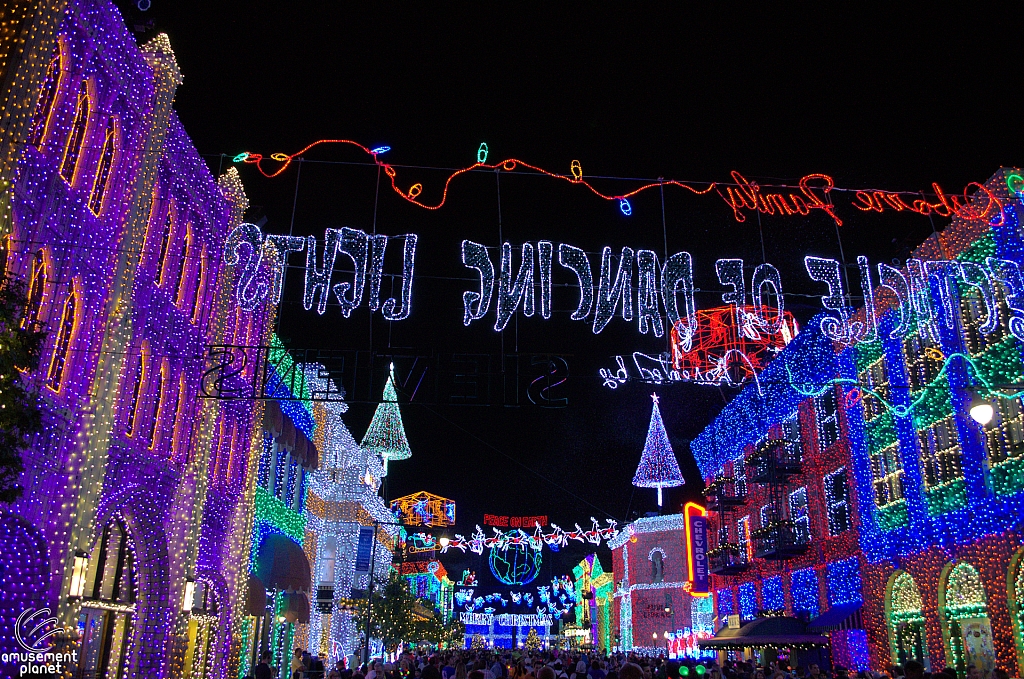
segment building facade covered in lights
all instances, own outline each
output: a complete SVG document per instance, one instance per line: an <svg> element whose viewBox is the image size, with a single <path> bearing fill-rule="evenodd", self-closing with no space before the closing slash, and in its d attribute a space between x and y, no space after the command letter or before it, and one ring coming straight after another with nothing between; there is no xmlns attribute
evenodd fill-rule
<svg viewBox="0 0 1024 679"><path fill-rule="evenodd" d="M307 365L303 367L310 388L323 394L339 394L331 400L312 403L312 414L316 424L316 445L322 450L320 467L308 478L304 511L307 553L312 564L317 601L311 612L307 648L332 662L342 658L361 659L363 636L353 623L352 605L369 595L371 577L375 588L384 586L391 570L394 553L404 534L378 493L385 471L381 458L356 443L341 417L348 409L333 382L320 376L324 371L320 365ZM370 558L360 559L360 552Z"/></svg>
<svg viewBox="0 0 1024 679"><path fill-rule="evenodd" d="M833 653L845 647L850 665L869 664L874 670L915 659L934 671L951 666L963 677L972 665L984 673L996 666L1017 677L1024 669L1024 536L1019 528L1024 489L1024 408L1021 403L1024 297L1021 180L1020 170L1002 169L976 190L966 211L915 250L902 272L911 285L900 291L899 276L888 277L896 288L880 287L871 294L874 310L860 309L854 317L869 333L851 347L824 339L815 321L771 363L762 379L763 391L749 385L693 443L693 451L722 517L712 566L718 619L777 611L811 618L809 628L833 637ZM792 460L784 491L767 515L752 478L762 449L773 451L776 472ZM772 569L763 556L791 545L806 548L781 575L782 596L768 578L750 579L749 573ZM812 516L806 520L801 489L805 487ZM737 469L745 474L746 496ZM844 474L845 490L835 479ZM856 535L858 546L843 536Z"/></svg>
<svg viewBox="0 0 1024 679"><path fill-rule="evenodd" d="M614 640L612 632L612 603L613 581L612 573L605 571L600 560L595 553L584 558L580 563L573 567L573 581L576 592L575 625L585 633L581 637L587 645L603 653L607 654L611 652Z"/></svg>
<svg viewBox="0 0 1024 679"><path fill-rule="evenodd" d="M612 645L620 650L649 656L698 657L697 640L711 636L712 629L710 596L691 596L692 585L686 534L686 518L682 513L636 519L607 543L612 551L614 585L611 624Z"/></svg>
<svg viewBox="0 0 1024 679"><path fill-rule="evenodd" d="M230 403L198 398L206 345L218 344L265 345L274 310L265 306L243 312L232 305L233 270L223 265L223 243L248 206L242 187L233 169L216 179L196 151L171 105L182 78L166 35L138 47L112 2L79 0L65 3L22 3L21 46L5 66L4 145L3 265L6 274L25 280L29 296L28 320L47 331L39 370L26 376L38 390L45 428L24 456L24 497L0 514L0 651L18 651L12 634L17 617L28 609L51 609L65 632L57 637L57 650L78 650L77 676L226 676L240 649L239 622L247 583L243 553L251 531L250 500L262 405L251 401Z"/></svg>

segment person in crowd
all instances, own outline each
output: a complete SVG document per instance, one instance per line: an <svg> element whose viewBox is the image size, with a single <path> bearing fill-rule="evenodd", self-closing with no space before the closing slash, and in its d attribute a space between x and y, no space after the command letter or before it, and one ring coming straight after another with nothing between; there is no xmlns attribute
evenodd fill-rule
<svg viewBox="0 0 1024 679"><path fill-rule="evenodd" d="M268 651L264 651L261 655L260 660L254 671L254 679L273 679L274 674L269 666L273 655Z"/></svg>
<svg viewBox="0 0 1024 679"><path fill-rule="evenodd" d="M924 675L924 668L923 664L915 660L910 660L906 662L904 669L905 674L904 675L906 679L923 679Z"/></svg>

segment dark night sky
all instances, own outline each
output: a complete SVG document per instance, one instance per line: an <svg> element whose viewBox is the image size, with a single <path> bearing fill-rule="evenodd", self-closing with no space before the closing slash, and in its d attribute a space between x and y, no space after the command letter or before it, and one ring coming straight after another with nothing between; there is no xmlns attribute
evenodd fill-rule
<svg viewBox="0 0 1024 679"><path fill-rule="evenodd" d="M831 174L841 187L929 190L933 181L953 192L1021 159L1018 37L1006 16L936 5L924 11L894 5L879 14L854 4L828 11L820 2L795 8L689 5L673 12L644 12L624 3L549 7L507 4L507 12L474 4L459 12L439 4L155 1L143 18L169 34L185 79L175 105L187 129L216 172L220 154L292 152L319 138L342 137L392 148L387 163L452 168L472 164L480 142L488 142L492 161L511 156L563 173L576 158L587 175L727 181L733 168L759 182L790 181L814 172ZM599 336L561 312L575 307L573 291L555 292L556 315L549 320L519 318L505 329L504 351L571 353L568 409L403 406L413 459L391 465L389 498L423 489L455 499L465 534L484 514L546 514L561 525L655 509L654 491L631 487L650 415L650 386L628 385L612 392L595 375L617 353L662 351L664 344L617 319ZM500 353L502 340L491 328L494 312L467 329L461 324L461 291L474 288L470 278L458 259L461 239L498 244L497 190L493 172L457 179L445 208L432 213L407 204L382 183L376 216L378 232L420 234L413 315L391 328L376 314L371 346L454 352ZM505 173L500 179L502 232L505 240L569 242L596 254L602 246L664 249L658 192L635 199L631 218L580 188L546 179ZM721 305L713 262L721 256L763 261L757 220L738 225L721 199L665 190L668 250L693 252L699 307ZM372 228L376 172L373 166L311 163L303 165L293 232L322 236L325 227ZM824 214L802 218L763 217L764 255L781 269L789 308L806 320L820 303L793 293L822 293L802 272L803 255L839 256L836 229ZM323 317L301 310L301 274L295 271L286 289L280 332L295 348L371 349L370 315L365 306L345 320L334 307ZM732 395L716 388L680 385L660 389L665 423L689 484L669 496L674 504L699 495L701 483L687 446ZM841 239L846 254L885 262L921 241L933 228L927 217L862 215L847 206ZM269 181L246 165L240 170L256 216L265 212L269 232L289 232L297 168ZM423 182L425 201L435 202L447 171L400 168L401 185ZM354 403L345 421L359 440L371 418L373 405ZM356 151L330 148L310 154L309 160L364 162ZM636 183L604 181L607 192L626 191Z"/></svg>

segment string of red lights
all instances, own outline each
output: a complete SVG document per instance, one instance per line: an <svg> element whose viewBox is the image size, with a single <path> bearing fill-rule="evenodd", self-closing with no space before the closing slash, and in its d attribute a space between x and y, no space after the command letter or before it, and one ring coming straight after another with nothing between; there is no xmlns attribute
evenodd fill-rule
<svg viewBox="0 0 1024 679"><path fill-rule="evenodd" d="M633 209L628 199L645 191L666 186L677 186L698 195L705 195L714 191L730 207L737 222L746 221L746 212L785 216L807 216L815 208L828 214L840 227L843 223L830 196L833 191L855 193L855 200L850 204L860 212L907 211L926 216L932 214L942 217L956 216L967 219L988 218L1002 211L1002 201L980 183L972 182L965 187L962 200L957 196L950 196L936 183L931 184L937 202L928 201L921 191L883 191L871 189L840 189L830 175L812 173L801 178L796 186L781 185L798 191L786 194L763 192L760 185L747 179L737 171L731 171L732 182L689 182L659 179L622 194L604 194L584 178L579 160L572 160L569 174L557 173L515 158L510 158L491 164L486 163L488 152L487 144L480 144L476 163L453 171L445 181L440 201L432 205L419 200L424 185L415 182L406 190L398 186L396 168L379 158L391 148L386 146L370 148L356 141L345 139L320 139L291 154L274 153L268 159L281 164L272 171L265 170L262 163L267 159L260 153L244 152L234 157L233 161L254 165L263 176L273 178L285 172L292 162L318 146L328 144L351 145L366 153L389 177L393 191L407 201L424 209L437 210L445 205L451 183L460 175L479 169L513 171L519 168L526 168L539 174L585 187L596 196L606 201L618 201L622 213L629 216ZM903 195L920 197L908 202ZM981 195L985 198L972 201L972 197ZM975 194L968 193L973 187Z"/></svg>

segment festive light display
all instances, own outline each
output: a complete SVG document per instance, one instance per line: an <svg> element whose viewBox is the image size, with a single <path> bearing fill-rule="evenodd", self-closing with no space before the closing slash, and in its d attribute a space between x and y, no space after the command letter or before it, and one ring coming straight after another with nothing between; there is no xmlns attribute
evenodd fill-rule
<svg viewBox="0 0 1024 679"><path fill-rule="evenodd" d="M411 526L421 526L442 527L455 525L456 503L451 500L422 491L393 500L390 505L391 510L404 525Z"/></svg>
<svg viewBox="0 0 1024 679"><path fill-rule="evenodd" d="M407 440L397 400L397 393L395 387L394 364L391 364L388 377L384 386L383 399L377 408L360 445L369 452L378 456L383 462L383 475L387 474L388 461L409 459L412 453Z"/></svg>
<svg viewBox="0 0 1024 679"><path fill-rule="evenodd" d="M0 637L0 651L16 651L8 604L53 609L61 626L90 632L78 640L60 638L61 651L78 642L79 662L69 672L125 676L181 675L186 656L215 674L227 674L240 631L238 574L245 566L251 480L250 445L261 404L242 403L229 407L197 400L198 381L189 360L210 343L263 341L274 311L263 305L238 314L224 302L236 282L223 265L222 246L248 204L235 170L215 180L170 107L181 76L166 34L140 46L109 3L38 3L21 58L8 75L20 104L1 113L6 133L22 141L4 155L5 272L30 280L31 320L50 326L39 374L25 376L42 387L40 409L50 435L35 442L22 479L33 492L6 512L2 561L32 595L12 594L1 613L9 623ZM114 567L125 575L116 590L82 598L90 573L114 583ZM201 611L193 616L188 591L204 592ZM216 618L216 634L189 638L190 624L207 630ZM47 483L57 466L67 474L67 483ZM207 267L196 264L204 252L211 260ZM48 567L34 570L39 554Z"/></svg>
<svg viewBox="0 0 1024 679"><path fill-rule="evenodd" d="M360 230L348 228L326 229L322 254L314 235L307 238L269 234L264 236L259 226L245 223L234 228L225 242L224 262L233 267L241 266L235 290L237 303L243 309L250 310L269 299L273 304L280 302L284 276L289 254L306 251L303 302L304 308L309 311L315 306L318 314L325 314L332 294L345 318L362 305L368 280L369 284L368 308L372 311L380 310L386 320L394 321L406 319L411 312L411 305L415 258L418 236L410 234L403 235L403 266L399 298L379 299L385 254L390 237L380 234L369 235ZM353 263L353 280L331 284L338 254L345 254Z"/></svg>
<svg viewBox="0 0 1024 679"><path fill-rule="evenodd" d="M504 550L526 546L535 551L541 551L545 545L555 550L565 547L570 540L585 543L600 545L602 540L609 541L619 534L616 520L606 519L607 527L601 528L599 522L591 516L592 528L584 531L577 522L574 530L566 531L551 522L552 532L544 533L540 523L536 521L534 533L530 535L521 529L505 532L492 527L493 536L486 536L478 524L470 539L466 539L463 535L457 534L445 544L441 544L435 536L422 533L414 534L410 537L429 550L440 548L442 554L451 549L457 549L464 553L468 550L477 554L483 554L484 550L498 549Z"/></svg>
<svg viewBox="0 0 1024 679"><path fill-rule="evenodd" d="M658 505L662 506L662 488L680 486L685 482L683 478L663 424L658 404L657 394L652 394L653 408L647 437L641 459L633 480L633 485L645 488L658 488Z"/></svg>
<svg viewBox="0 0 1024 679"><path fill-rule="evenodd" d="M264 155L243 151L234 157L234 162L252 164L266 177L278 177L296 160L315 147L327 144L337 144L359 148L389 177L393 191L409 202L429 210L439 210L446 202L451 181L465 173L477 170L500 170L511 172L521 167L548 177L584 186L597 197L617 203L621 212L627 216L633 214L629 198L646 191L672 186L683 188L699 196L715 191L732 211L736 222L746 222L746 211L779 216L808 215L813 210L821 210L840 226L844 224L837 214L832 195L835 186L833 178L823 174L805 175L794 187L799 193L764 193L761 186L748 180L735 170L731 172L732 182L686 182L660 179L619 195L608 195L599 191L585 179L579 161L572 160L569 175L555 173L513 158L490 164L485 163L489 153L488 144L482 143L477 151L475 164L455 171L446 179L440 201L432 205L418 200L424 188L418 182L405 191L398 186L396 168L379 160L379 148L371 149L353 140L341 139L320 139L292 154L274 153L269 158L281 165L271 173L263 169ZM972 182L965 188L963 200L956 196L949 196L936 184L932 185L936 202L929 202L920 191L893 192L857 190L852 206L862 212L881 212L885 209L914 212L920 215L954 216L967 219L985 218L1002 210L1002 199L985 185ZM967 192L974 188L987 199L980 204ZM909 205L902 196L914 196ZM695 188L694 184L707 186Z"/></svg>
<svg viewBox="0 0 1024 679"><path fill-rule="evenodd" d="M975 194L972 219L955 218L952 226L917 249L904 270L879 265L877 286L866 260L858 260L864 306L856 311L844 307L844 278L831 260L807 261L812 277L827 284L827 313L783 350L761 376L761 389L748 389L727 407L739 416L715 423L691 446L705 475L724 469L737 447L756 446L763 433L796 412L801 423L814 423L812 442L822 450L809 459L805 443L803 464L819 470L820 488L805 486L811 504L817 493L824 511L808 513L811 540L825 539L825 569L796 568L791 577L792 610L817 615L825 603L862 614L864 622L830 632L834 660L850 667L879 667L916 658L934 669L943 665L1017 668L1024 641L1012 613L1020 547L1015 518L1024 486L1015 481L1020 431L1022 364L1015 306L1021 255L1017 196L998 193L1014 183L1003 170ZM971 395L994 403L992 420L981 425L970 418ZM747 573L730 578L743 581L766 571L755 559ZM764 580L760 592L764 606L773 591ZM786 386L768 385L777 374ZM991 212L996 200L1003 207L1000 215ZM845 536L854 534L860 539L853 546Z"/></svg>

